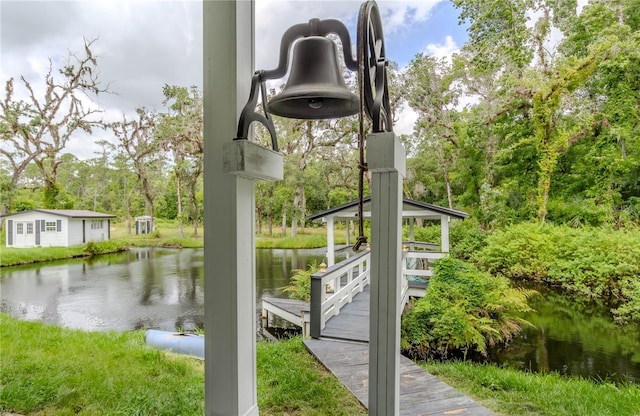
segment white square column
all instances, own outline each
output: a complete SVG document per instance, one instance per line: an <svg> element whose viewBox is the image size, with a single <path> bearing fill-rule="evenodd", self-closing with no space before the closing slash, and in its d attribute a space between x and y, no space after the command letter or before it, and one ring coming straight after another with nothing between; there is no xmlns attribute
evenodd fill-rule
<svg viewBox="0 0 640 416"><path fill-rule="evenodd" d="M258 415L256 369L256 343L254 219L254 180L224 172L224 148L236 135L238 117L248 97L253 69L253 32L254 12L253 1L203 1L204 57L204 180L205 320L205 415L210 416Z"/></svg>
<svg viewBox="0 0 640 416"><path fill-rule="evenodd" d="M327 266L331 266L335 264L335 251L334 222L334 217L327 217L326 223L327 231L327 255L326 253L327 261Z"/></svg>
<svg viewBox="0 0 640 416"><path fill-rule="evenodd" d="M449 226L450 216L441 215L441 252L445 253L449 253L450 249L449 236Z"/></svg>
<svg viewBox="0 0 640 416"><path fill-rule="evenodd" d="M400 314L402 242L402 184L406 168L406 155L403 147L393 133L376 133L367 136L367 161L369 170L372 174L371 191L371 266L370 329L369 354L369 384L368 407L370 415L399 415Z"/></svg>

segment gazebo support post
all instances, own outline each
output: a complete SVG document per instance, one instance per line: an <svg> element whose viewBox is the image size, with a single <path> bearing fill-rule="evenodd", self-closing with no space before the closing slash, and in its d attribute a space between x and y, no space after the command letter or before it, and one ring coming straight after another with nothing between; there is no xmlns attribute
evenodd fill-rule
<svg viewBox="0 0 640 416"><path fill-rule="evenodd" d="M449 239L449 221L450 217L442 214L441 219L441 252L445 253L449 253L450 248Z"/></svg>
<svg viewBox="0 0 640 416"><path fill-rule="evenodd" d="M399 415L400 314L402 239L402 182L405 174L406 158L404 149L393 133L371 133L367 139L367 156L369 169L372 174L371 191L371 278L368 409L370 415Z"/></svg>
<svg viewBox="0 0 640 416"><path fill-rule="evenodd" d="M409 238L410 244L409 248L410 250L414 250L415 246L414 225L415 220L413 217L409 217L408 219L409 223Z"/></svg>
<svg viewBox="0 0 640 416"><path fill-rule="evenodd" d="M327 232L327 265L332 266L335 262L335 250L334 227L334 218L329 216L326 220Z"/></svg>

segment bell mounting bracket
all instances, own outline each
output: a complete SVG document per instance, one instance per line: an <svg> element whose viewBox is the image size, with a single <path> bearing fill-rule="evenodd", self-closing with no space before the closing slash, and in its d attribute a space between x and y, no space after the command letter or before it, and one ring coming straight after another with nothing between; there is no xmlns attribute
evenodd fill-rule
<svg viewBox="0 0 640 416"><path fill-rule="evenodd" d="M278 151L277 137L273 121L266 108L266 90L265 81L269 79L279 79L287 74L290 48L299 37L318 36L325 36L331 33L336 34L342 42L345 66L350 70L358 72L364 110L373 123L373 132L392 131L392 119L389 101L388 84L386 69L387 64L380 13L375 1L369 0L361 5L359 14L357 32L357 60L351 56L351 42L348 30L340 20L330 19L322 20L315 18L306 23L297 24L287 29L281 40L278 66L271 70L257 70L252 77L251 89L248 101L244 107L239 118L236 140L247 140L251 123L256 121L264 125L270 133L273 151ZM256 111L259 93L262 95L262 114Z"/></svg>
<svg viewBox="0 0 640 416"><path fill-rule="evenodd" d="M334 32L340 39L343 46L345 65L352 71L358 70L358 63L351 55L351 42L347 28L339 20L331 19L322 20L315 18L306 23L297 24L287 29L281 40L279 59L279 64L274 70L257 70L252 77L251 89L249 98L242 111L239 120L236 140L247 140L248 138L250 124L255 121L259 122L267 128L271 137L273 151L278 151L277 137L272 119L266 108L266 90L265 81L269 79L279 79L286 75L289 63L289 53L292 45L299 37L318 36L325 36ZM262 107L264 115L256 111L259 92L262 96Z"/></svg>

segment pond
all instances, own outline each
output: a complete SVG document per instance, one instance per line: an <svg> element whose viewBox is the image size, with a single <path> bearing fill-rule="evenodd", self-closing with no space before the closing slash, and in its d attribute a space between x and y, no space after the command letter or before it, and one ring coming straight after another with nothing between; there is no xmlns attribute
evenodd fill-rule
<svg viewBox="0 0 640 416"><path fill-rule="evenodd" d="M21 319L41 321L65 327L89 330L129 330L153 328L163 330L191 330L204 328L204 253L202 249L135 248L127 252L102 256L94 259L77 259L14 267L0 268L1 310ZM270 249L256 251L256 308L260 309L262 295L287 297L278 289L287 284L293 269L304 268L313 261L322 262L326 250L288 250Z"/></svg>
<svg viewBox="0 0 640 416"><path fill-rule="evenodd" d="M5 268L0 268L1 310L21 319L41 321L61 326L89 330L179 329L190 330L203 327L204 254L202 249L157 249L133 249L128 252L105 256L90 260L74 260ZM508 350L491 351L490 361L530 371L551 371L603 380L640 382L640 329L635 326L622 327L614 325L603 308L591 305L580 305L557 293L540 289L543 294L533 300L534 314L524 315L536 328L527 328ZM287 297L278 289L287 284L293 269L304 268L313 261L322 262L325 250L289 250L265 249L256 251L256 318L259 323L260 300L263 295ZM258 338L262 330L258 324Z"/></svg>
<svg viewBox="0 0 640 416"><path fill-rule="evenodd" d="M594 304L582 304L542 286L531 287L541 293L529 302L534 311L521 316L534 326L525 328L507 349L496 349L490 352L489 361L504 364L527 371L542 372L556 371L561 374L586 377L598 381L640 383L640 327L633 325L622 326L614 324L605 306Z"/></svg>

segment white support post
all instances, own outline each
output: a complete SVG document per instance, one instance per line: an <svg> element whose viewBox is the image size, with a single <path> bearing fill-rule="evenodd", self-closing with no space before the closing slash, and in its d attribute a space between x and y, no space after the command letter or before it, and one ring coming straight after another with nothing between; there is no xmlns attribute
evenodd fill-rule
<svg viewBox="0 0 640 416"><path fill-rule="evenodd" d="M327 217L326 223L327 229L327 266L331 266L335 264L335 250L334 227L334 217Z"/></svg>
<svg viewBox="0 0 640 416"><path fill-rule="evenodd" d="M235 138L239 114L248 97L253 67L253 33L254 11L253 2L205 1L203 5L204 51L204 180L205 301L205 415L258 415L256 371L256 335L254 221L254 180L225 173L223 169L224 145Z"/></svg>
<svg viewBox="0 0 640 416"><path fill-rule="evenodd" d="M399 415L400 314L402 241L402 181L405 174L406 158L404 149L393 133L375 133L367 137L367 159L369 170L372 174L371 197L371 276L369 367L369 382L368 405L370 415Z"/></svg>
<svg viewBox="0 0 640 416"><path fill-rule="evenodd" d="M346 245L349 246L351 245L350 240L350 220L348 219L345 220L346 238Z"/></svg>
<svg viewBox="0 0 640 416"><path fill-rule="evenodd" d="M409 237L410 245L409 249L413 251L415 247L415 243L414 226L415 220L413 217L409 217Z"/></svg>
<svg viewBox="0 0 640 416"><path fill-rule="evenodd" d="M441 252L445 253L449 253L450 249L449 236L449 221L450 217L442 215L441 218Z"/></svg>

